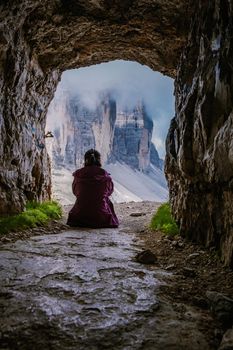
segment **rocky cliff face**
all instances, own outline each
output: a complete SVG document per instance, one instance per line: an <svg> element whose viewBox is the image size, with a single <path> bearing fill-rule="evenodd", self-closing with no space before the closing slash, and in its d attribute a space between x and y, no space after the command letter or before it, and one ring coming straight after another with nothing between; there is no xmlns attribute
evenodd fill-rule
<svg viewBox="0 0 233 350"><path fill-rule="evenodd" d="M53 132L54 136L54 141L48 143L49 151L55 168L62 167L72 170L83 166L83 160L85 152L90 148L95 148L100 151L102 158L102 163L113 163L118 161L128 165L132 168L145 172L149 169L150 163L161 169L162 160L159 157L155 146L151 143L151 139L153 128L153 123L149 118L142 103L138 104L132 111L124 112L117 112L117 102L107 93L100 97L99 105L94 110L90 110L81 103L78 96L72 97L65 92L61 91L52 102L47 117L48 123L47 128Z"/></svg>
<svg viewBox="0 0 233 350"><path fill-rule="evenodd" d="M105 164L109 159L111 155L113 142L115 125L116 117L116 101L107 93L104 98L101 98L101 102L97 109L95 113L99 116L96 118L92 126L94 137L95 142L94 146L101 154L103 164Z"/></svg>
<svg viewBox="0 0 233 350"><path fill-rule="evenodd" d="M47 128L53 132L54 136L53 142L47 142L54 168L63 167L73 170L82 167L85 152L91 148L96 148L101 152L103 164L105 163L110 155L111 151L116 115L116 102L109 96L101 97L101 102L95 110L90 110L81 103L78 96L71 96L65 92L61 91L52 102L48 112L47 121L48 119Z"/></svg>
<svg viewBox="0 0 233 350"><path fill-rule="evenodd" d="M151 164L162 170L164 167L164 163L163 159L159 158L159 155L157 150L154 144L152 143L151 142L150 151L150 160Z"/></svg>
<svg viewBox="0 0 233 350"><path fill-rule="evenodd" d="M161 168L161 160L156 158L157 152L154 145L152 144L151 140L153 128L153 124L146 112L145 108L141 102L132 111L122 112L117 112L116 120L113 143L113 147L110 159L110 162L118 161L127 164L131 167L145 172L147 171L151 162L152 161L155 166ZM153 149L152 153L151 155L151 149Z"/></svg>
<svg viewBox="0 0 233 350"><path fill-rule="evenodd" d="M233 266L233 124L233 68L232 64L233 54L233 43L232 39L233 29L233 9L231 1L208 1L203 4L199 3L188 42L179 66L175 89L176 99L176 116L172 121L167 140L166 172L170 190L170 196L174 215L179 222L182 234L196 241L201 242L208 246L215 246L220 252L225 263Z"/></svg>
<svg viewBox="0 0 233 350"><path fill-rule="evenodd" d="M75 166L80 166L83 162L83 155L85 151L85 147L94 147L94 140L92 128L92 122L94 121L95 115L81 105L79 99L74 97L72 98L65 94L60 93L50 106L47 117L48 123L47 128L53 132L54 136L52 142L47 142L48 146L53 146L48 150L52 153L53 166L60 167L72 168ZM85 138L85 144L83 141Z"/></svg>

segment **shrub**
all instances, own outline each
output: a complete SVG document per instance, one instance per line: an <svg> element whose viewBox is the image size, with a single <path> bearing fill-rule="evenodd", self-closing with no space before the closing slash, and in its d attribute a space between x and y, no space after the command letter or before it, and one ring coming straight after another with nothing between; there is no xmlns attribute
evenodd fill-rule
<svg viewBox="0 0 233 350"><path fill-rule="evenodd" d="M153 230L159 230L169 235L175 235L179 233L179 229L176 223L171 214L170 206L169 203L163 203L158 209L151 221L150 226Z"/></svg>
<svg viewBox="0 0 233 350"><path fill-rule="evenodd" d="M62 214L62 210L60 206L57 202L53 201L49 201L43 203L29 202L26 206L25 211L17 215L5 217L0 218L0 233L3 234L7 233L11 231L23 230L29 228L33 228L33 227L45 225L47 223L52 219L56 219L60 218Z"/></svg>
<svg viewBox="0 0 233 350"><path fill-rule="evenodd" d="M42 213L46 214L49 218L54 219L60 218L62 213L61 207L60 206L57 202L53 201L48 201L39 204L35 202L29 202L26 206L26 210L35 209L39 209Z"/></svg>

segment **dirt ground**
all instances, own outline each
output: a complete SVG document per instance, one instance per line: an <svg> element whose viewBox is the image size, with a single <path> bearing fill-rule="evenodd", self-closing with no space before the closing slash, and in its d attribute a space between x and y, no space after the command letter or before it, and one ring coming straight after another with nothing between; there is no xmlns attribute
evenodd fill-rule
<svg viewBox="0 0 233 350"><path fill-rule="evenodd" d="M172 272L176 276L174 285L164 286L164 290L169 290L168 295L177 300L184 300L194 305L205 306L204 300L206 291L212 290L233 296L233 271L222 264L219 257L215 251L204 247L186 240L180 236L170 237L158 231L152 231L148 226L152 216L154 214L161 203L145 201L146 202L137 202L121 203L115 204L115 209L120 221L120 228L122 224L128 231L137 234L138 239L144 241L145 249L149 249L158 257L157 266ZM0 235L0 244L3 243L13 242L19 239L24 240L32 236L44 234L55 234L68 227L66 223L67 214L71 206L64 206L64 215L62 219L50 222L46 227L39 227L18 232L13 232L6 235Z"/></svg>
<svg viewBox="0 0 233 350"><path fill-rule="evenodd" d="M188 317L185 314L185 305L191 306L206 314L207 320L209 320L210 313L206 296L206 291L213 291L223 293L233 298L233 271L228 268L223 266L217 254L214 250L209 250L203 247L188 241L181 237L170 237L165 235L160 232L155 232L149 229L148 226L152 216L160 204L153 202L131 202L127 203L115 204L115 208L120 221L119 233L120 231L134 234L137 241L141 241L143 249L149 249L156 255L157 259L155 264L151 265L151 269L161 269L171 273L171 277L167 277L169 282L160 287L160 295L161 299L169 300L180 313L180 317ZM65 223L68 211L71 207L64 207L64 217L59 221L53 221L46 227L40 227L21 232L11 233L5 236L0 236L0 245L6 243L13 242L19 239L26 240L31 236L47 234L56 234L68 228ZM201 323L200 328L207 336L211 348L216 349L220 343L224 330L217 320L213 318L212 322Z"/></svg>
<svg viewBox="0 0 233 350"><path fill-rule="evenodd" d="M172 279L167 284L160 287L162 297L176 305L180 312L180 318L185 317L185 308L181 305L189 305L195 308L213 316L213 321L206 323L204 322L200 323L200 329L205 332L210 344L212 344L213 349L218 348L225 330L224 328L210 312L206 294L207 290L221 293L233 299L233 271L229 268L223 265L217 253L214 249L209 249L189 241L179 236L173 237L164 234L158 231L153 231L148 227L152 216L160 204L152 202L145 202L143 203L123 203L117 207L118 214L123 222L127 222L130 230L134 230L137 234L138 239L142 240L145 248L153 252L157 256L157 261L152 269L160 268L172 272Z"/></svg>

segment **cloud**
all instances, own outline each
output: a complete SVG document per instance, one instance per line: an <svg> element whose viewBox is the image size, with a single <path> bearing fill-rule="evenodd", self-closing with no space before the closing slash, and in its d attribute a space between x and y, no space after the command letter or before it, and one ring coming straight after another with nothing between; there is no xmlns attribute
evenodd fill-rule
<svg viewBox="0 0 233 350"><path fill-rule="evenodd" d="M157 147L160 155L164 155L165 151L164 142L169 126L170 120L174 115L174 98L173 94L174 86L174 82L172 79L152 70L148 67L135 62L119 60L77 69L65 71L62 75L62 79L58 86L56 94L59 94L59 90L65 90L70 94L75 95L79 95L82 102L91 109L95 108L99 101L99 94L109 89L117 100L119 108L121 109L134 107L137 102L142 99L145 103L146 109L150 117L154 122L153 140L157 143Z"/></svg>

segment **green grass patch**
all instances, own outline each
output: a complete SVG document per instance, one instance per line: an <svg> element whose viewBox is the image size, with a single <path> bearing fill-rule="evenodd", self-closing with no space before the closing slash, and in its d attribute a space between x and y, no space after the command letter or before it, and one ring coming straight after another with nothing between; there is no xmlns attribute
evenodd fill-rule
<svg viewBox="0 0 233 350"><path fill-rule="evenodd" d="M171 211L169 203L165 203L160 206L155 214L152 219L150 224L150 228L154 230L159 230L169 235L175 236L179 233L179 229L176 223L171 214Z"/></svg>
<svg viewBox="0 0 233 350"><path fill-rule="evenodd" d="M29 202L26 206L25 211L17 215L5 217L0 218L0 234L5 234L12 231L24 230L28 228L32 228L38 226L42 226L46 224L53 219L59 219L62 214L62 210L60 206L57 202L53 201L48 201L43 203Z"/></svg>

